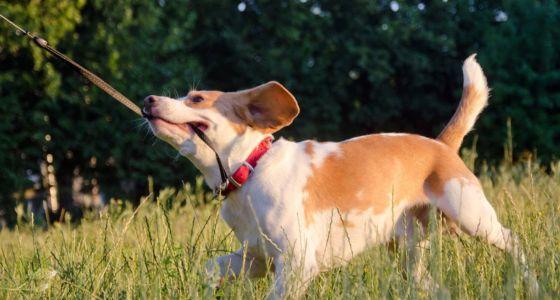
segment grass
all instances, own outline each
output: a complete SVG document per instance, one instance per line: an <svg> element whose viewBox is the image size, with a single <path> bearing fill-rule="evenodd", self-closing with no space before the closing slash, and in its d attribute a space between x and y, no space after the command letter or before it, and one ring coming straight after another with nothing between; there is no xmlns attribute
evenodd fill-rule
<svg viewBox="0 0 560 300"><path fill-rule="evenodd" d="M214 291L205 283L204 264L208 258L238 249L239 243L218 216L219 203L207 203L203 192L188 185L179 191L170 188L159 191L157 197L148 197L136 208L121 201L114 201L100 214L90 213L78 226L62 223L54 224L46 230L23 222L14 229L0 232L0 299L27 298L207 298L212 295L230 299L265 298L270 287L271 277L255 280L243 278L226 284L219 291ZM519 270L508 256L483 242L466 236L456 237L443 234L438 226L433 226L430 235L431 249L428 254L428 265L432 275L442 288L428 292L419 290L412 281L403 276L403 252L393 253L383 246L373 248L342 267L323 273L313 281L307 293L309 298L329 299L426 298L523 298L527 296ZM504 164L494 169L484 167L478 172L488 197L496 209L503 223L519 234L531 267L537 275L542 298L560 298L560 200L560 163L552 164L548 173L528 161L516 165ZM473 163L467 154L467 163Z"/></svg>

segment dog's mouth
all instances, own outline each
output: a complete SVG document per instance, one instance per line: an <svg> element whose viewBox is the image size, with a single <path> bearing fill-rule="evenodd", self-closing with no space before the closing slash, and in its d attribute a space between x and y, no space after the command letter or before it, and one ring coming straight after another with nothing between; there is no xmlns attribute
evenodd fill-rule
<svg viewBox="0 0 560 300"><path fill-rule="evenodd" d="M193 127L195 127L202 131L206 131L204 130L208 129L208 125L203 122L189 122L185 124L191 128L191 131Z"/></svg>
<svg viewBox="0 0 560 300"><path fill-rule="evenodd" d="M161 117L155 116L151 114L144 108L142 112L143 117L147 119L150 123L157 127L158 126L165 126L170 127L168 126L174 127L183 131L187 131L194 134L194 128L200 129L198 130L203 131L208 130L208 124L202 121L195 121L183 123L177 123L171 122Z"/></svg>

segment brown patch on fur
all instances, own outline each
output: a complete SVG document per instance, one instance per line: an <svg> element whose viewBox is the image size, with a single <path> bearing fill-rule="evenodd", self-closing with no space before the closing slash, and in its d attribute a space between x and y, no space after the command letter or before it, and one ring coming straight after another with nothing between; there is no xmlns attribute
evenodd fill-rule
<svg viewBox="0 0 560 300"><path fill-rule="evenodd" d="M219 91L190 91L187 95L183 101L184 104L192 108L197 109L205 109L213 107L215 103L223 93ZM205 100L201 102L193 102L193 99L197 97L201 97Z"/></svg>
<svg viewBox="0 0 560 300"><path fill-rule="evenodd" d="M184 100L185 105L195 109L215 109L229 120L235 131L239 134L243 134L247 128L249 126L265 133L273 133L290 124L299 113L299 108L297 102L291 93L279 83L274 81L249 89L236 92L204 91L191 91ZM192 100L197 97L201 97L205 100L197 103Z"/></svg>
<svg viewBox="0 0 560 300"><path fill-rule="evenodd" d="M246 131L247 125L245 122L234 113L233 107L235 103L227 95L231 93L226 93L219 91L190 91L184 100L184 104L194 109L213 109L220 113L228 119L233 129L240 135ZM197 97L202 97L204 101L196 103L191 100Z"/></svg>
<svg viewBox="0 0 560 300"><path fill-rule="evenodd" d="M342 220L339 222L334 225L342 228L354 228L355 226L356 225L352 222L347 220Z"/></svg>
<svg viewBox="0 0 560 300"><path fill-rule="evenodd" d="M342 213L372 209L373 214L378 214L404 201L409 202L411 206L425 204L428 200L426 188L432 193L439 194L443 190L443 186L447 180L457 177L465 177L476 181L476 179L452 149L435 141L415 135L392 136L380 135L372 135L356 140L351 140L339 143L340 148L338 153L333 153L326 157L320 166L312 166L312 175L308 180L305 187L307 197L304 202L304 211L307 224L313 223L313 216L319 212L337 208ZM307 142L306 149L312 149L311 142ZM315 143L314 147L320 147L320 143ZM357 196L360 191L361 197Z"/></svg>
<svg viewBox="0 0 560 300"><path fill-rule="evenodd" d="M305 153L311 157L312 157L313 153L313 142L309 141L307 143L306 141Z"/></svg>
<svg viewBox="0 0 560 300"><path fill-rule="evenodd" d="M216 102L215 107L218 111L230 121L230 124L239 135L243 134L247 129L248 125L235 111L235 99L231 99L230 93L226 93Z"/></svg>
<svg viewBox="0 0 560 300"><path fill-rule="evenodd" d="M220 100L232 105L227 109L232 112L241 120L249 126L265 133L272 133L277 131L286 126L290 125L299 113L299 107L295 98L287 89L277 82L272 81L265 84L246 90L224 94Z"/></svg>

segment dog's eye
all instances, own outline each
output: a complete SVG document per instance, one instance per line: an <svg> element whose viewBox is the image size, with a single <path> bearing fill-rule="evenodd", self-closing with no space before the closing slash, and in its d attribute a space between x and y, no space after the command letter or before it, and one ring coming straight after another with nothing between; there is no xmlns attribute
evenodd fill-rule
<svg viewBox="0 0 560 300"><path fill-rule="evenodd" d="M193 103L199 103L204 101L204 98L201 96L194 96L194 98L193 96L191 100L192 102Z"/></svg>

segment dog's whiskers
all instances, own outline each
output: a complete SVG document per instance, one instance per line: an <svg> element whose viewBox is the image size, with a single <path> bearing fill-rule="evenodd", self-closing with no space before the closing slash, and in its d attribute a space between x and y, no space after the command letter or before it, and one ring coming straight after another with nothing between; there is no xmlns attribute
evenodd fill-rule
<svg viewBox="0 0 560 300"><path fill-rule="evenodd" d="M198 88L199 82L200 84L199 80L197 83L193 77L193 81L191 83L189 90L189 92L196 91Z"/></svg>

